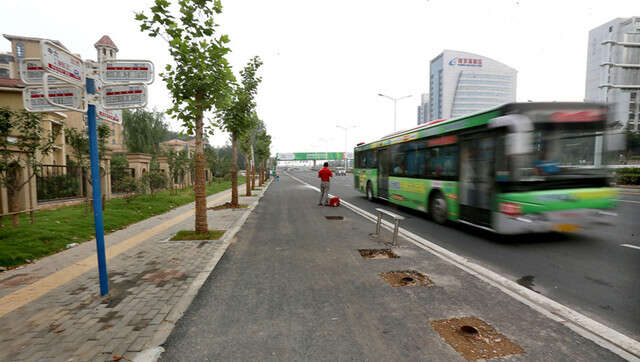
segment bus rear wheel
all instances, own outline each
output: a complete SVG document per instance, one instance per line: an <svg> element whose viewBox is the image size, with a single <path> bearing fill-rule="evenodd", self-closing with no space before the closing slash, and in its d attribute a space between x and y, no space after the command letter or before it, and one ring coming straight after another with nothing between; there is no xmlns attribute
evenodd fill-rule
<svg viewBox="0 0 640 362"><path fill-rule="evenodd" d="M432 218L436 223L441 224L445 224L448 219L448 212L447 203L442 193L440 192L436 192L431 196L429 204L429 212Z"/></svg>
<svg viewBox="0 0 640 362"><path fill-rule="evenodd" d="M367 198L369 201L373 201L374 200L373 191L370 181L369 183L368 181L366 189L366 194Z"/></svg>

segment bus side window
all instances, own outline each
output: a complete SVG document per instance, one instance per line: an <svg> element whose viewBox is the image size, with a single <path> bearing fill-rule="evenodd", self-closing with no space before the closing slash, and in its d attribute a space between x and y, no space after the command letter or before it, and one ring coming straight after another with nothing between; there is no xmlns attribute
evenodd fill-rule
<svg viewBox="0 0 640 362"><path fill-rule="evenodd" d="M377 150L375 149L373 149L368 151L367 162L367 166L365 167L372 169L376 169L378 165L377 164Z"/></svg>

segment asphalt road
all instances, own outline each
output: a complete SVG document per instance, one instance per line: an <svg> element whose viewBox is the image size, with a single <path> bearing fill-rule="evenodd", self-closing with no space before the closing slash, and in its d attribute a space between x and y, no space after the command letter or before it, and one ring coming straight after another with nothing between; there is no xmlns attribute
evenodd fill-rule
<svg viewBox="0 0 640 362"><path fill-rule="evenodd" d="M401 226L453 252L465 257L502 275L526 285L545 296L576 310L636 340L640 340L640 250L620 245L628 244L640 247L640 194L624 193L620 195L617 224L593 230L564 234L554 233L507 237L500 236L461 224L442 226L430 221L428 215L381 201L371 202L353 188L353 175L332 178L330 192L363 209L375 214L375 208L383 206L406 217ZM316 173L309 171L288 171L293 175L313 185L319 184Z"/></svg>
<svg viewBox="0 0 640 362"><path fill-rule="evenodd" d="M537 312L477 278L411 244L394 249L400 258L375 260L362 258L357 249L379 248L392 237L386 230L377 238L370 236L374 224L344 207L336 208L316 206L319 193L282 174L280 181L272 184L233 241L163 346L167 350L160 358L164 361L462 361L466 360L441 338L432 323L450 318L475 317L491 325L501 335L487 351L512 350L502 342L510 341L521 347L523 353L505 357L511 361L619 361L619 357ZM416 270L430 278L434 286L393 287L380 278L380 272ZM489 341L491 337L483 331L479 340ZM467 337L454 333L463 343L469 344ZM325 216L342 216L343 220L330 220ZM469 349L477 350L476 341Z"/></svg>

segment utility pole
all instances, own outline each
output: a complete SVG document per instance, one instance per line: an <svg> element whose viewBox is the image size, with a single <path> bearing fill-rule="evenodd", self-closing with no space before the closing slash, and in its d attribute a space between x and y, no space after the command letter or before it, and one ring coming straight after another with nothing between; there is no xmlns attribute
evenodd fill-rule
<svg viewBox="0 0 640 362"><path fill-rule="evenodd" d="M409 95L400 97L397 98L386 95L379 93L378 92L378 96L380 96L389 99L393 101L394 109L394 132L398 131L397 130L397 122L396 115L397 105L397 101L411 97L413 95Z"/></svg>
<svg viewBox="0 0 640 362"><path fill-rule="evenodd" d="M344 158L345 164L345 172L347 172L348 168L348 144L347 140L348 134L348 130L351 129L356 128L356 126L344 126L336 125L336 127L342 129L345 133L345 154Z"/></svg>

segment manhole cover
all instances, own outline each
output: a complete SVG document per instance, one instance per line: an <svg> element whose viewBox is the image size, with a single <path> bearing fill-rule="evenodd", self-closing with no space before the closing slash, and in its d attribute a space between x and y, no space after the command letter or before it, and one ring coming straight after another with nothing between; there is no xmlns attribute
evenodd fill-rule
<svg viewBox="0 0 640 362"><path fill-rule="evenodd" d="M410 270L408 271L391 271L393 272L380 273L380 276L384 279L394 287L407 286L431 286L435 284L425 275L416 271Z"/></svg>
<svg viewBox="0 0 640 362"><path fill-rule="evenodd" d="M391 249L359 249L358 251L363 258L373 259L392 258L399 258L396 254L391 251Z"/></svg>
<svg viewBox="0 0 640 362"><path fill-rule="evenodd" d="M331 220L342 220L345 218L342 216L325 216L326 219Z"/></svg>
<svg viewBox="0 0 640 362"><path fill-rule="evenodd" d="M491 326L478 318L472 317L464 317L429 322L431 325L445 341L455 350L468 360L489 359L497 357L502 357L514 354L523 354L524 350L519 346L510 341L507 337L499 333Z"/></svg>

